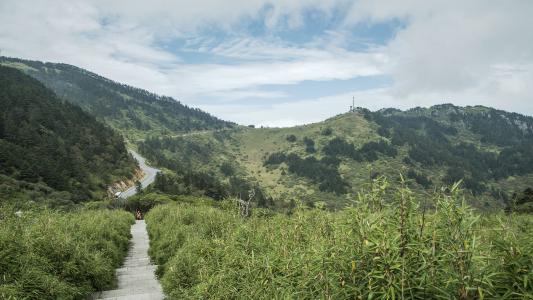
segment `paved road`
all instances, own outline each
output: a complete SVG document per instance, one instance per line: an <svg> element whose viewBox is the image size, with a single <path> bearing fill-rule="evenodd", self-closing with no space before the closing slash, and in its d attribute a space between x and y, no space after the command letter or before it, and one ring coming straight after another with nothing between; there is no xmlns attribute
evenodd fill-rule
<svg viewBox="0 0 533 300"><path fill-rule="evenodd" d="M161 170L146 165L145 158L140 155L132 150L128 150L132 155L138 162L140 168L144 171L145 175L140 181L143 189L150 184L154 182L156 175ZM121 193L119 197L124 199L136 194L136 188L137 187L133 186Z"/></svg>
<svg viewBox="0 0 533 300"><path fill-rule="evenodd" d="M118 288L114 290L99 292L94 294L92 299L123 300L129 299L134 300L159 300L164 298L161 286L154 274L156 266L152 265L148 256L149 241L146 229L146 225L144 220L137 220L135 224L131 227L132 241L132 245L129 250L128 255L124 263L123 267L116 270L118 278Z"/></svg>

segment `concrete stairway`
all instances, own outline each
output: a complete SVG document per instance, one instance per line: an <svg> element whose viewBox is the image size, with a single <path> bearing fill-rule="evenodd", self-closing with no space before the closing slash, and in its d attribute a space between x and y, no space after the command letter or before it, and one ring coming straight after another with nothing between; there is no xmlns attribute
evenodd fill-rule
<svg viewBox="0 0 533 300"><path fill-rule="evenodd" d="M122 268L117 269L118 283L118 289L107 291L99 292L93 295L92 299L114 299L121 300L125 299L138 300L159 300L164 298L161 286L157 280L154 273L156 266L150 264L150 260L148 256L149 241L144 220L136 222L131 228L132 240L132 245L128 253L128 255Z"/></svg>

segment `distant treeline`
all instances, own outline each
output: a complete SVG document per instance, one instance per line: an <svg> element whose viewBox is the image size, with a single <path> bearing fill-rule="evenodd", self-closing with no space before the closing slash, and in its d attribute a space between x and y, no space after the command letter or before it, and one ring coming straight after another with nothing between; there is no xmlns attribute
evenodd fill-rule
<svg viewBox="0 0 533 300"><path fill-rule="evenodd" d="M492 110L485 113L451 113L447 115L447 125L436 121L426 116L390 114L386 112L365 112L365 116L368 120L376 122L379 126L378 133L391 141L392 146L409 146L408 158L404 161L409 164L416 163L425 168L430 168L436 166L447 166L447 173L443 181L450 184L464 179L465 187L475 194L487 191L486 183L490 180L498 180L515 175L524 175L533 172L533 133L526 128L531 128L531 120L519 115ZM484 150L474 143L461 141L458 135L460 126L480 136L481 142L495 145L502 148L500 152Z"/></svg>
<svg viewBox="0 0 533 300"><path fill-rule="evenodd" d="M340 161L339 157L344 157L356 160L361 162L365 161L372 162L379 158L379 154L392 157L397 155L397 150L387 142L383 140L376 142L368 142L358 149L354 145L339 137L331 139L323 148L322 152L325 156L319 159L313 156L309 156L304 158L295 153L286 154L282 152L275 152L266 157L264 164L266 166L284 163L288 165L288 171L302 177L309 178L319 186L319 190L339 194L343 194L347 192L349 185L340 175L338 169ZM303 137L307 153L316 153L314 141L307 137ZM296 137L289 136L288 140L296 140Z"/></svg>

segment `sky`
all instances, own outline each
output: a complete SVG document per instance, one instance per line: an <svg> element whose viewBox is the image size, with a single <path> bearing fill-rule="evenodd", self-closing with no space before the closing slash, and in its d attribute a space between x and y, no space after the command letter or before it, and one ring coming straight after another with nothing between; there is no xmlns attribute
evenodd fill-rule
<svg viewBox="0 0 533 300"><path fill-rule="evenodd" d="M446 103L461 105L484 105L533 116L533 0L301 0L228 0L224 1L206 0L184 1L156 0L95 0L91 1L71 0L1 0L0 5L0 55L37 60L73 64L114 80L174 98L187 105L200 108L218 117L238 123L282 127L317 122L347 111L354 97L356 105L373 110L388 107L404 109Z"/></svg>

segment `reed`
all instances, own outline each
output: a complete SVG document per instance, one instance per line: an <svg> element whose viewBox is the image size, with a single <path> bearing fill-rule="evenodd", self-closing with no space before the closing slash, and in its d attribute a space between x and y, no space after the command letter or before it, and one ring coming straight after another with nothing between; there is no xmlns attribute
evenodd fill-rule
<svg viewBox="0 0 533 300"><path fill-rule="evenodd" d="M533 251L533 217L525 215L506 216L502 214L480 215L466 205L458 184L438 192L427 199L416 199L406 185L390 190L385 178L378 178L366 190L361 192L356 202L342 211L333 213L317 209L297 208L291 216L254 211L250 218L241 218L235 207L228 203L220 208L210 206L173 203L154 208L147 216L148 228L151 240L151 255L160 266L158 271L165 291L171 299L433 299L529 299L533 297ZM418 204L427 202L431 204L431 209Z"/></svg>
<svg viewBox="0 0 533 300"><path fill-rule="evenodd" d="M91 292L112 287L116 284L115 268L120 265L127 251L130 237L130 227L133 221L133 216L126 212L121 211L99 210L74 212L66 213L44 210L42 211L26 211L20 216L10 213L5 213L0 216L0 299L85 299Z"/></svg>

